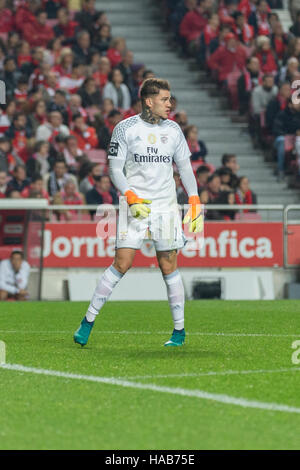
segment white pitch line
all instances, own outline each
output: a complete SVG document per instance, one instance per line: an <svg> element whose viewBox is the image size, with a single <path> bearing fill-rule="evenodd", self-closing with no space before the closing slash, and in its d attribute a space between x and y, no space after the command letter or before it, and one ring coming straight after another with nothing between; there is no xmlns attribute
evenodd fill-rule
<svg viewBox="0 0 300 470"><path fill-rule="evenodd" d="M300 333L290 334L279 334L257 333L234 333L212 332L186 332L187 336L212 336L235 337L300 337ZM118 331L98 330L94 330L92 334L103 334L101 335L109 334L132 335L170 335L170 331L164 332L136 331L124 330ZM62 330L58 331L53 330L51 331L35 331L25 330L0 330L0 335L1 333L12 334L61 334L72 335L74 331L66 331Z"/></svg>
<svg viewBox="0 0 300 470"><path fill-rule="evenodd" d="M300 408L282 404L263 402L230 396L225 394L210 393L205 391L162 386L160 386L153 384L146 384L113 378L82 375L51 370L28 367L18 364L6 364L0 366L3 369L35 374L42 375L59 377L69 379L83 380L92 382L96 382L128 388L139 389L188 397L192 397L230 405L240 406L244 408L249 408L260 409L270 411L277 411L289 413L300 414Z"/></svg>
<svg viewBox="0 0 300 470"><path fill-rule="evenodd" d="M295 372L300 371L300 367L289 368L283 368L271 370L266 369L246 370L238 370L216 371L211 371L195 373L171 374L145 375L129 376L125 378L132 380L141 379L146 379L169 378L179 378L192 377L215 376L238 375L257 374L280 373L291 372Z"/></svg>

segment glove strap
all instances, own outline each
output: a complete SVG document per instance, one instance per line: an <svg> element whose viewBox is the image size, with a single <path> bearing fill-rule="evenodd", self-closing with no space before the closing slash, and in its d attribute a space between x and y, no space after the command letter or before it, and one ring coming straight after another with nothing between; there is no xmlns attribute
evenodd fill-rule
<svg viewBox="0 0 300 470"><path fill-rule="evenodd" d="M199 196L195 195L191 196L190 196L188 200L188 203L192 205L201 205L200 199Z"/></svg>
<svg viewBox="0 0 300 470"><path fill-rule="evenodd" d="M129 190L128 190L123 194L127 197L127 201L128 205L131 205L137 203L139 198L138 197L133 191Z"/></svg>

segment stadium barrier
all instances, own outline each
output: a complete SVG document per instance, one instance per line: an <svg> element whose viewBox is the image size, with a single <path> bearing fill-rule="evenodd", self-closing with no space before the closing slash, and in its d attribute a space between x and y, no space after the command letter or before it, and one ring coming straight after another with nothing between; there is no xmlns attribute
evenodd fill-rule
<svg viewBox="0 0 300 470"><path fill-rule="evenodd" d="M102 238L100 233L105 233L105 225L107 221L107 209L118 211L118 206L100 206L104 213L104 221L91 220L90 212L96 212L99 207L95 205L47 205L46 201L41 199L13 200L0 200L0 231L7 236L21 230L20 224L13 215L23 211L27 214L23 219L23 236L21 245L16 243L17 238L13 237L9 245L0 245L0 259L4 258L13 247L22 246L29 264L39 272L35 298L40 299L43 268L99 268L108 266L113 260L115 248L115 231ZM205 231L203 244L195 234L188 234L188 244L179 251L178 266L189 268L275 268L293 268L300 265L300 224L299 215L300 205L285 206L281 205L206 205L206 211L224 211L235 210L238 216L235 220L224 220L220 221L210 220L205 223ZM136 253L135 267L157 267L157 263L151 240L145 240L142 249ZM64 217L67 210L75 216L66 222ZM10 212L10 218L2 216ZM262 217L261 213L267 213L268 217Z"/></svg>

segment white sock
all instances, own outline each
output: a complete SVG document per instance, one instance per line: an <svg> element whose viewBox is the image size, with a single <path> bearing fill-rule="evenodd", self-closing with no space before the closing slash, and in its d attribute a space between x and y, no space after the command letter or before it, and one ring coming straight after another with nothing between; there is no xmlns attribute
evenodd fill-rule
<svg viewBox="0 0 300 470"><path fill-rule="evenodd" d="M123 276L123 274L118 271L112 265L108 268L107 268L101 277L94 292L93 296L87 311L86 316L87 321L92 322L94 321L97 315L103 306L109 298L114 288L118 283Z"/></svg>
<svg viewBox="0 0 300 470"><path fill-rule="evenodd" d="M181 277L180 273L176 270L169 275L163 276L167 287L167 291L169 303L174 323L174 327L176 330L180 330L184 328L184 288Z"/></svg>

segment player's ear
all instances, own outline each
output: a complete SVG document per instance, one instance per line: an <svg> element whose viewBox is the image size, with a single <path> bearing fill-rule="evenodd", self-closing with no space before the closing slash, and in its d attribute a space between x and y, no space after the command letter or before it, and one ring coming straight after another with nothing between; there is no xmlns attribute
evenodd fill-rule
<svg viewBox="0 0 300 470"><path fill-rule="evenodd" d="M151 97L149 97L145 99L145 103L146 107L150 108L150 110L153 104L153 101Z"/></svg>

